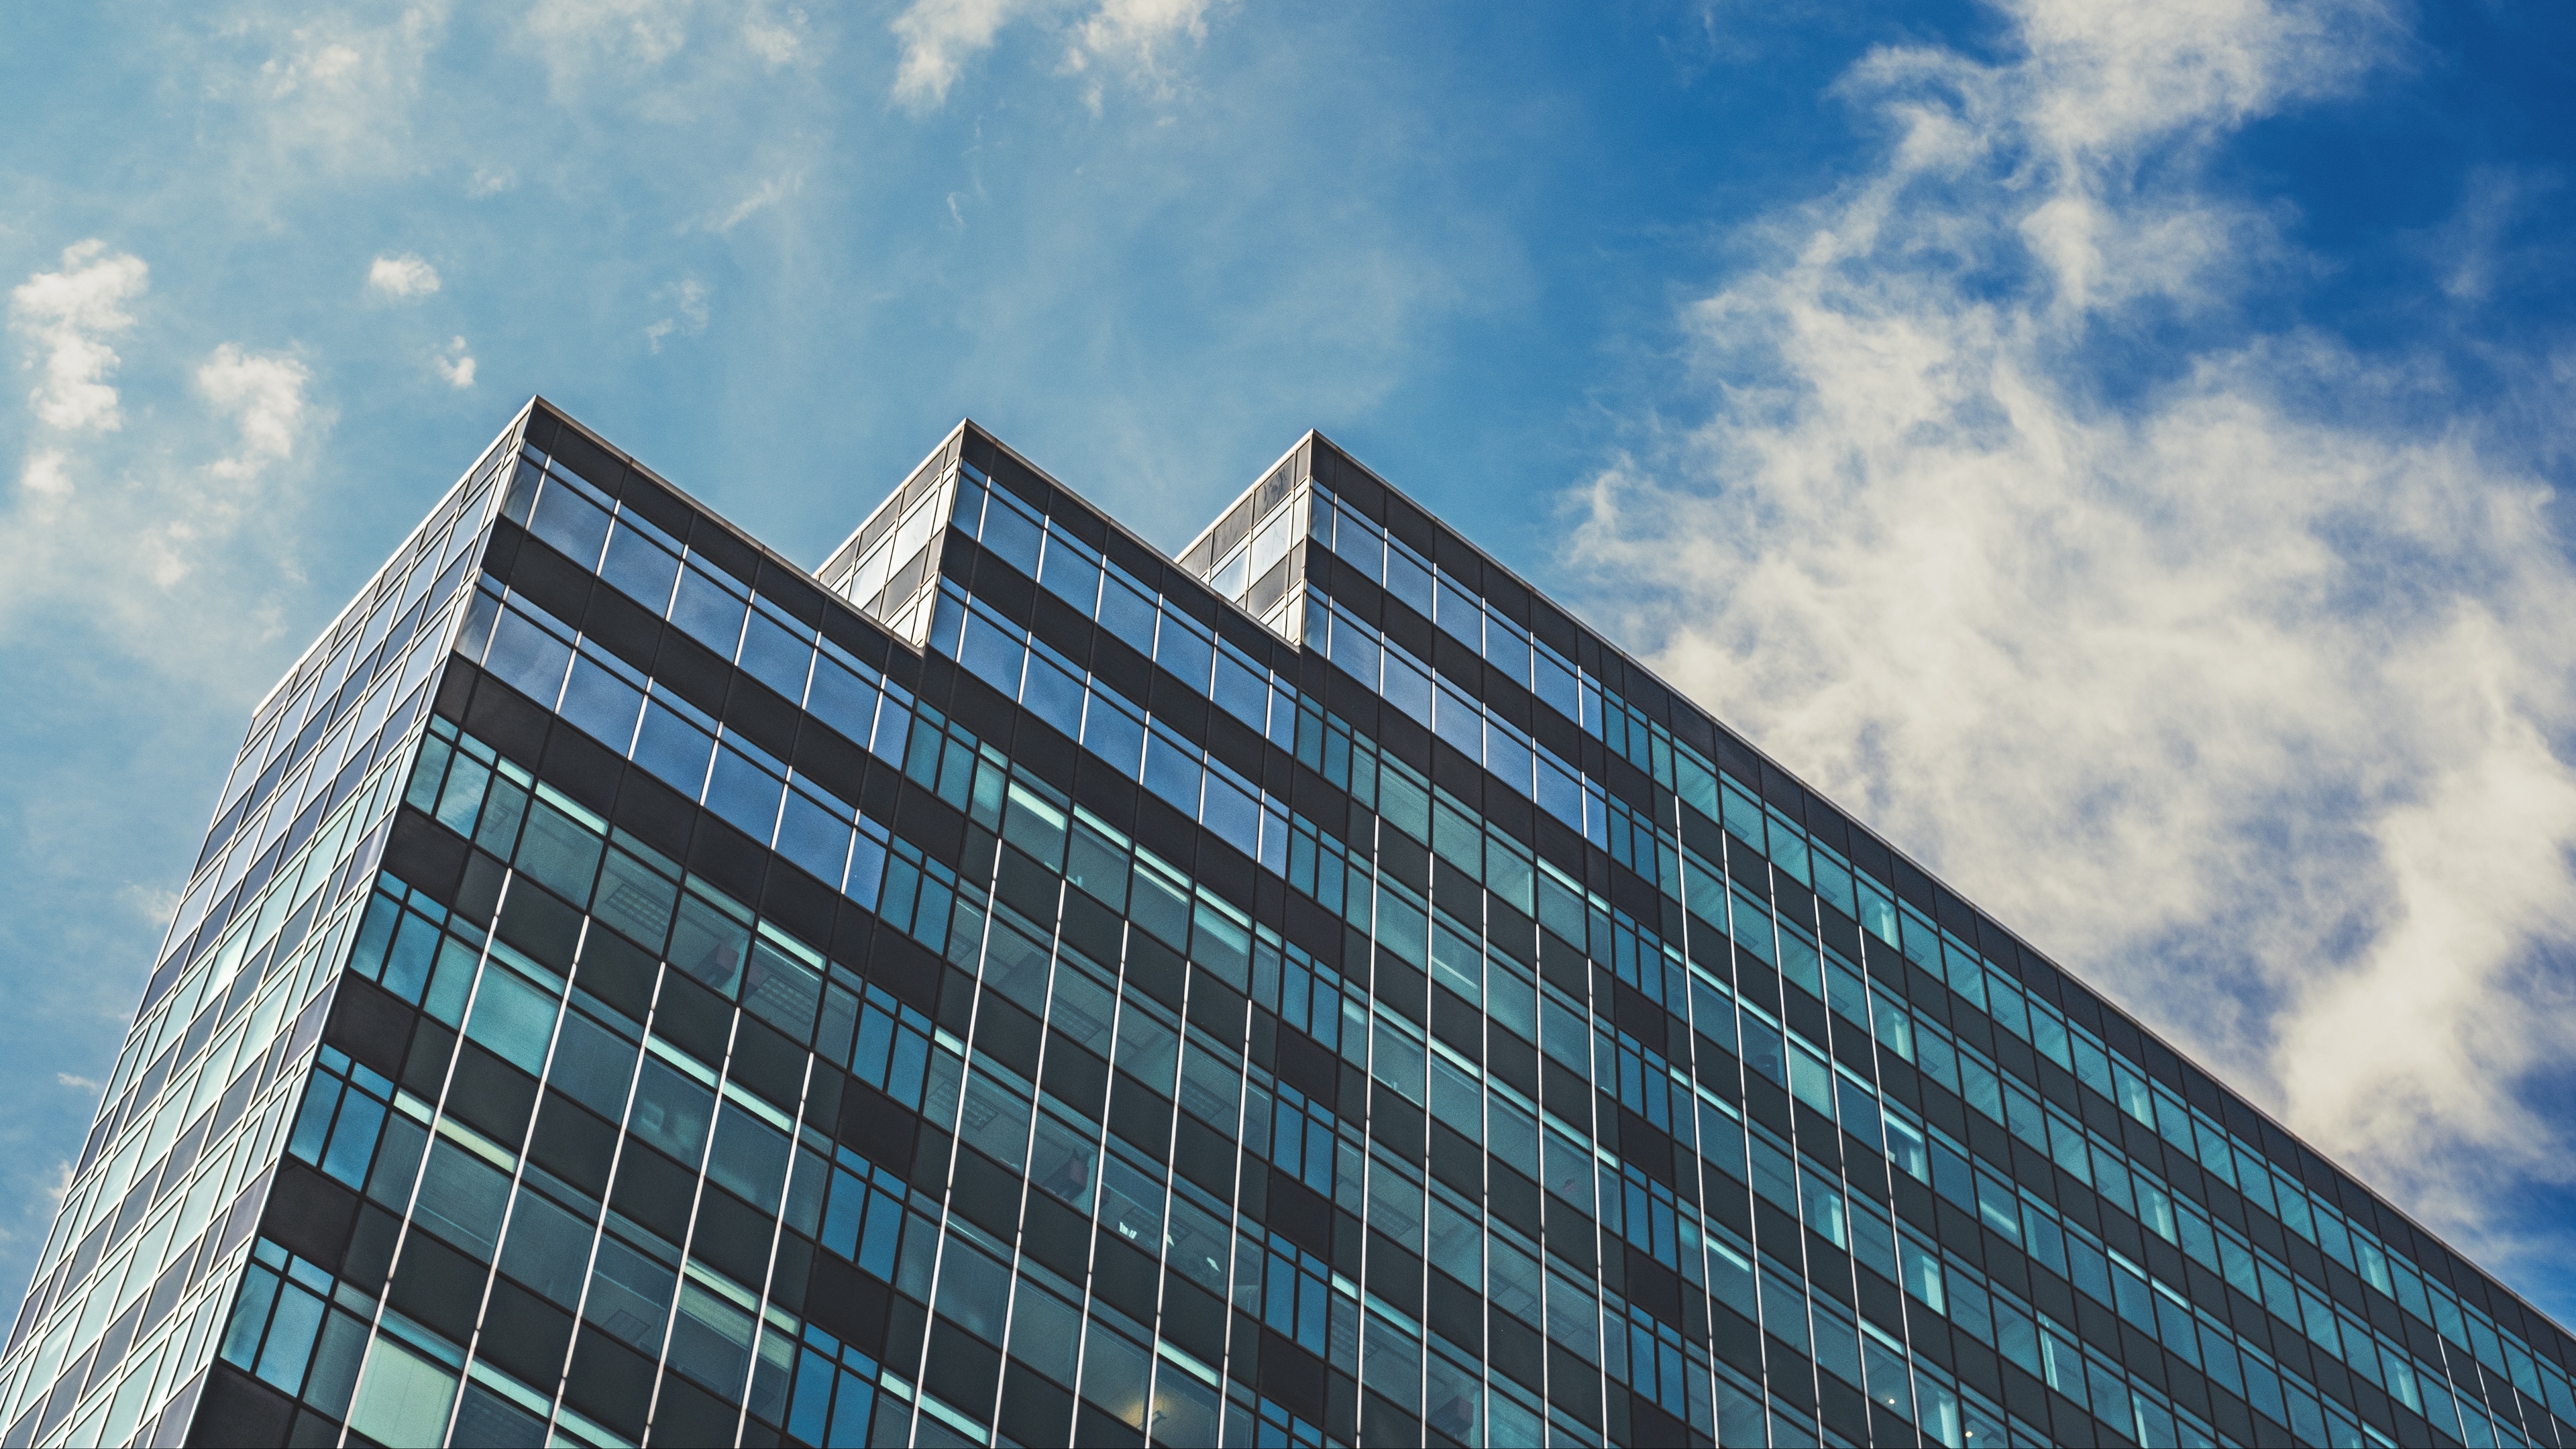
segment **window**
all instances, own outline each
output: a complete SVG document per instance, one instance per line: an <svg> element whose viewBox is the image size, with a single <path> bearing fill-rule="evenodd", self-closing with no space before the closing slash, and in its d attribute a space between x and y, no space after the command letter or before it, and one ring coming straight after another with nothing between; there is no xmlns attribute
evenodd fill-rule
<svg viewBox="0 0 2576 1449"><path fill-rule="evenodd" d="M467 1035L533 1075L543 1069L558 1007L556 998L511 969L486 970L467 1027Z"/></svg>
<svg viewBox="0 0 2576 1449"><path fill-rule="evenodd" d="M789 1152L786 1132L763 1119L766 1115L729 1099L722 1104L707 1167L709 1178L762 1208L775 1211L785 1181Z"/></svg>
<svg viewBox="0 0 2576 1449"><path fill-rule="evenodd" d="M593 1230L590 1223L527 1185L518 1191L500 1261L500 1268L565 1308L574 1308L588 1266Z"/></svg>
<svg viewBox="0 0 2576 1449"><path fill-rule="evenodd" d="M715 1094L707 1087L679 1072L657 1053L645 1057L629 1128L641 1139L665 1151L687 1165L695 1166L704 1147Z"/></svg>
<svg viewBox="0 0 2576 1449"><path fill-rule="evenodd" d="M414 1212L417 1222L478 1258L489 1261L497 1243L510 1193L509 1176L475 1152L443 1132L432 1144Z"/></svg>

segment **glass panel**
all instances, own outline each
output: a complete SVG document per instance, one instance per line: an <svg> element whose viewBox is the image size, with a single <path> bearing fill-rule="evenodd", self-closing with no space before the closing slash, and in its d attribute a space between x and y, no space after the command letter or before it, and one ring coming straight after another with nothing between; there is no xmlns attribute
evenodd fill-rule
<svg viewBox="0 0 2576 1449"><path fill-rule="evenodd" d="M749 930L697 895L688 893L680 901L677 924L673 933L669 959L675 965L719 993L730 998L739 980L750 939Z"/></svg>
<svg viewBox="0 0 2576 1449"><path fill-rule="evenodd" d="M361 1386L350 1416L350 1428L391 1449L434 1449L441 1441L458 1382L455 1374L404 1346L380 1335L365 1365Z"/></svg>
<svg viewBox="0 0 2576 1449"><path fill-rule="evenodd" d="M810 1036L821 991L821 976L816 969L794 958L767 939L755 939L744 981L743 1004L746 1009L776 1025L801 1044Z"/></svg>
<svg viewBox="0 0 2576 1449"><path fill-rule="evenodd" d="M675 557L638 533L631 525L621 524L611 537L600 571L610 583L658 615L665 611L680 563Z"/></svg>
<svg viewBox="0 0 2576 1449"><path fill-rule="evenodd" d="M708 1165L709 1178L766 1210L775 1210L784 1184L789 1152L787 1137L736 1104L728 1101L723 1107Z"/></svg>
<svg viewBox="0 0 2576 1449"><path fill-rule="evenodd" d="M980 1337L997 1343L1003 1338L1004 1312L1011 1292L1012 1276L1009 1269L987 1255L951 1237L942 1261L936 1309Z"/></svg>
<svg viewBox="0 0 2576 1449"><path fill-rule="evenodd" d="M692 1280L681 1287L678 1316L671 1335L670 1364L731 1398L739 1396L746 1373L755 1325L751 1314L698 1282Z"/></svg>
<svg viewBox="0 0 2576 1449"><path fill-rule="evenodd" d="M1090 1206L1092 1183L1092 1166L1097 1154L1093 1140L1069 1128L1045 1112L1038 1115L1030 1178L1035 1186L1086 1212Z"/></svg>
<svg viewBox="0 0 2576 1449"><path fill-rule="evenodd" d="M508 1177L453 1141L442 1138L432 1144L427 1169L423 1175L415 1215L417 1222L488 1262L498 1237L510 1189Z"/></svg>
<svg viewBox="0 0 2576 1449"><path fill-rule="evenodd" d="M496 962L482 977L467 1025L467 1035L532 1075L542 1072L559 1005L555 998Z"/></svg>
<svg viewBox="0 0 2576 1449"><path fill-rule="evenodd" d="M588 1264L592 1234L591 1225L529 1188L519 1189L500 1263L501 1269L565 1308L575 1307Z"/></svg>
<svg viewBox="0 0 2576 1449"><path fill-rule="evenodd" d="M1082 1374L1082 1393L1122 1422L1139 1429L1145 1424L1146 1392L1150 1362L1145 1350L1095 1321L1090 1325Z"/></svg>
<svg viewBox="0 0 2576 1449"><path fill-rule="evenodd" d="M677 895L677 885L621 849L609 851L593 910L598 919L657 954L665 941Z"/></svg>
<svg viewBox="0 0 2576 1449"><path fill-rule="evenodd" d="M638 1137L666 1151L694 1167L704 1146L715 1093L660 1060L647 1056L640 1075L630 1129Z"/></svg>
<svg viewBox="0 0 2576 1449"><path fill-rule="evenodd" d="M658 1353L676 1276L671 1270L610 1235L601 1238L585 1315L614 1335L650 1353Z"/></svg>
<svg viewBox="0 0 2576 1449"><path fill-rule="evenodd" d="M544 1420L477 1383L467 1383L458 1409L453 1442L458 1445L486 1446L490 1449L536 1449L545 1443Z"/></svg>
<svg viewBox="0 0 2576 1449"><path fill-rule="evenodd" d="M638 1047L576 1011L566 1016L556 1046L549 1078L550 1083L614 1121L623 1117Z"/></svg>
<svg viewBox="0 0 2576 1449"><path fill-rule="evenodd" d="M1162 1211L1166 1191L1160 1181L1141 1172L1115 1155L1105 1160L1103 1178L1106 1193L1101 1214L1102 1225L1116 1231L1120 1236L1153 1254L1160 1248Z"/></svg>
<svg viewBox="0 0 2576 1449"><path fill-rule="evenodd" d="M980 1068L973 1073L966 1087L959 1127L965 1141L1017 1171L1024 1165L1031 1106L1026 1097Z"/></svg>
<svg viewBox="0 0 2576 1449"><path fill-rule="evenodd" d="M604 843L597 834L540 798L531 803L524 832L514 864L556 893L575 902L588 901Z"/></svg>
<svg viewBox="0 0 2576 1449"><path fill-rule="evenodd" d="M1010 1331L1010 1353L1061 1382L1070 1382L1074 1375L1076 1350L1081 1340L1082 1322L1078 1310L1052 1293L1021 1279Z"/></svg>

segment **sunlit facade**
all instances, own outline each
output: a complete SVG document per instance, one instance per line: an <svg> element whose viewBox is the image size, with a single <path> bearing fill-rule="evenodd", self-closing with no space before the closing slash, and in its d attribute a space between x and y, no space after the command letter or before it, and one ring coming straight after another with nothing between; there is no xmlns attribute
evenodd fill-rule
<svg viewBox="0 0 2576 1449"><path fill-rule="evenodd" d="M2 1449L61 1444L2126 1444L2576 1445L2566 1334L1313 433L1171 560L968 423L955 430L818 571L806 573L539 401L513 422L257 712L6 1352Z"/></svg>

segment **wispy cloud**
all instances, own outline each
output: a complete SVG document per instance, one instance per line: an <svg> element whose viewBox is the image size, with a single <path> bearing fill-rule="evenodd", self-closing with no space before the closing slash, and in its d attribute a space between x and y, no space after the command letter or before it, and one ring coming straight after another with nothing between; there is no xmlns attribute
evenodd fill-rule
<svg viewBox="0 0 2576 1449"><path fill-rule="evenodd" d="M106 339L132 328L135 320L125 307L148 288L148 266L130 254L111 252L104 241L91 238L63 251L59 271L35 273L11 292L10 326L34 344L26 365L40 373L40 381L30 396L38 418L47 427L69 431L117 429L122 421L117 390L108 381L121 361Z"/></svg>
<svg viewBox="0 0 2576 1449"><path fill-rule="evenodd" d="M1157 93L1169 92L1168 51L1180 41L1204 39L1211 0L1100 0L1086 11L1079 0L915 0L889 26L902 48L892 95L896 103L918 113L939 108L968 63L994 46L1003 28L1019 20L1053 24L1069 12L1077 13L1067 31L1060 69L1082 73L1099 61L1127 71ZM1089 94L1096 108L1100 91L1095 80Z"/></svg>
<svg viewBox="0 0 2576 1449"><path fill-rule="evenodd" d="M788 174L770 178L736 203L712 223L710 229L719 234L726 234L747 219L792 197L802 188L802 174Z"/></svg>
<svg viewBox="0 0 2576 1449"><path fill-rule="evenodd" d="M398 256L379 255L370 265L367 283L369 290L393 299L410 299L435 293L440 289L441 279L433 266L415 254L405 254Z"/></svg>
<svg viewBox="0 0 2576 1449"><path fill-rule="evenodd" d="M650 350L657 354L662 350L664 340L672 335L697 336L704 332L710 319L707 287L692 277L658 289L653 300L669 303L675 310L646 327L646 335Z"/></svg>
<svg viewBox="0 0 2576 1449"><path fill-rule="evenodd" d="M2018 0L1996 62L1925 47L1877 51L1842 82L1886 127L1876 169L1745 236L1755 262L1687 312L1695 422L1639 424L1634 451L1581 493L1571 562L1609 580L1602 597L1700 697L2134 1008L2230 1064L2247 1086L2435 1220L2477 1234L2492 1188L2566 1173L2564 1144L2522 1101L2526 1079L2576 1046L2576 1017L2536 947L2576 928L2576 774L2566 762L2576 731L2576 583L2526 448L2411 358L2381 364L2310 332L2250 333L2233 306L2287 254L2267 206L2208 181L2208 151L2247 122L2356 85L2392 47L2376 6L2227 0L2149 7Z"/></svg>
<svg viewBox="0 0 2576 1449"><path fill-rule="evenodd" d="M445 0L418 0L371 14L321 12L284 23L259 15L222 20L213 36L187 41L188 62L201 70L206 97L235 110L255 144L241 148L234 157L247 182L238 199L247 204L274 205L284 184L300 177L399 172L415 164L413 113L427 59L445 34Z"/></svg>
<svg viewBox="0 0 2576 1449"><path fill-rule="evenodd" d="M689 44L693 5L690 0L536 0L523 21L530 36L547 48L547 60L560 82L573 72L606 63L653 68L681 52Z"/></svg>
<svg viewBox="0 0 2576 1449"><path fill-rule="evenodd" d="M535 0L513 25L515 45L545 67L553 100L594 119L609 115L692 130L686 144L661 143L663 161L718 194L737 184L730 168L701 178L684 158L704 154L701 146L746 124L765 130L767 119L814 97L804 87L829 55L838 12L825 12L821 24L803 7L770 0ZM797 131L791 126L774 138L791 142Z"/></svg>
<svg viewBox="0 0 2576 1449"><path fill-rule="evenodd" d="M743 19L741 33L745 46L770 69L788 66L806 58L811 27L808 15L802 8L793 6L774 12L764 6L755 5Z"/></svg>
<svg viewBox="0 0 2576 1449"><path fill-rule="evenodd" d="M2535 244L2514 235L2534 205L2565 185L2562 177L2492 165L2475 168L2464 180L2461 202L2454 217L2416 240L2420 253L2439 271L2442 290L2451 300L2479 304L2493 299L2500 286L2548 269L2563 269L2567 259L2565 243L2556 237Z"/></svg>
<svg viewBox="0 0 2576 1449"><path fill-rule="evenodd" d="M1066 49L1062 64L1068 72L1088 71L1097 62L1128 71L1157 95L1167 95L1171 91L1168 50L1183 38L1193 42L1204 40L1209 0L1103 0L1099 7L1081 21ZM1094 111L1100 107L1101 89L1096 80L1087 94Z"/></svg>
<svg viewBox="0 0 2576 1449"><path fill-rule="evenodd" d="M156 928L166 926L175 914L182 901L180 892L165 885L148 885L130 881L117 892L118 902L130 910L137 921Z"/></svg>

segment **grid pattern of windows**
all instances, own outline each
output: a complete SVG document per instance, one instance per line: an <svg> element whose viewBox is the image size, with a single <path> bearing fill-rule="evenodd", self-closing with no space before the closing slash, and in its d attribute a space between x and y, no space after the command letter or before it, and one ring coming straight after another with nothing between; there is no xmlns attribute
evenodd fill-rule
<svg viewBox="0 0 2576 1449"><path fill-rule="evenodd" d="M332 1077L339 1116L302 1106L335 977L357 931L366 885L385 846L411 753L508 465L516 422L397 551L256 713L0 1364L0 1414L9 1444L175 1442L185 1435L219 1352L265 1382L304 1381L316 1334L324 1331L310 1265L253 1240L263 1216L281 1210L280 1160L291 1154L345 1176L373 1142L367 1114L384 1110L382 1085ZM334 1316L314 1383L346 1381L365 1338ZM256 1313L236 1313L235 1298L251 1282L264 1296Z"/></svg>
<svg viewBox="0 0 2576 1449"><path fill-rule="evenodd" d="M2531 1444L2576 1446L2567 1337L1312 435L1171 563L968 427L951 436L814 577L786 565L537 404L260 711L5 1363L9 1445L130 1441L653 1444Z"/></svg>

